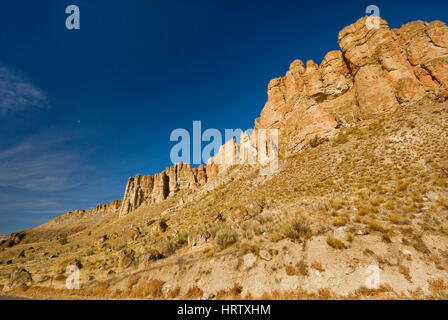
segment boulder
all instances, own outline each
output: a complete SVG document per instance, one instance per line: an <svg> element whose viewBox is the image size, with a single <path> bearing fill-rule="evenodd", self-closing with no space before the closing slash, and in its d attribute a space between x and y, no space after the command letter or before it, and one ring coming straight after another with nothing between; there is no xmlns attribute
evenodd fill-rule
<svg viewBox="0 0 448 320"><path fill-rule="evenodd" d="M248 270L252 268L256 262L257 261L257 257L252 253L247 253L247 254L243 256L243 262L242 269L244 270Z"/></svg>
<svg viewBox="0 0 448 320"><path fill-rule="evenodd" d="M135 258L135 254L134 250L125 249L120 252L119 265L119 267L122 269L126 269L134 262Z"/></svg>
<svg viewBox="0 0 448 320"><path fill-rule="evenodd" d="M21 268L11 273L9 283L8 285L11 289L16 287L23 286L29 286L33 280L30 272L23 268Z"/></svg>

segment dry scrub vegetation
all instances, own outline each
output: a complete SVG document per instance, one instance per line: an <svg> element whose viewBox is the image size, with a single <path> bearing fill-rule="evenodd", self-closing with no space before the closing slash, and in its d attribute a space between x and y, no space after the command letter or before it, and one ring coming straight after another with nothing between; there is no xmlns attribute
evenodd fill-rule
<svg viewBox="0 0 448 320"><path fill-rule="evenodd" d="M341 129L339 135L328 141L313 139L303 151L280 159L280 172L272 177L261 176L256 167L234 166L213 185L208 184L198 191L183 191L162 203L139 208L121 220L114 215L73 219L57 228L53 224L30 230L20 244L0 249L0 284L7 285L12 272L22 266L33 275L32 287L21 288L24 294L40 296L171 299L225 298L266 299L409 298L446 298L448 255L448 105L442 104L430 106L411 106L372 120L361 121L355 126ZM363 288L364 265L377 263L391 282L376 289ZM81 292L67 292L64 288L66 266L72 263L80 264L83 276ZM358 277L350 288L338 283L324 285L332 273L341 283L352 274ZM425 265L430 265L432 269L444 276L427 279ZM257 288L258 274L272 287ZM228 283L224 274L232 274L239 282ZM335 267L335 259L345 260L343 267ZM254 284L244 281L249 273ZM313 288L320 278L324 283Z"/></svg>

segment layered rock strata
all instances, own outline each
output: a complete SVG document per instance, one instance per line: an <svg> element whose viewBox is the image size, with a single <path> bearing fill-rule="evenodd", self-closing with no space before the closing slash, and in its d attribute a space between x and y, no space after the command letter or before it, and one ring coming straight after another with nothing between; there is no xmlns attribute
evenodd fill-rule
<svg viewBox="0 0 448 320"><path fill-rule="evenodd" d="M446 99L448 90L448 28L443 22L437 21L429 23L418 21L409 23L398 29L390 29L386 21L381 20L379 29L368 29L365 17L355 23L343 29L338 36L341 50L329 52L319 66L311 60L305 64L299 60L294 61L284 77L271 80L268 86L268 100L260 116L255 122L255 128L276 128L280 130L280 144L286 152L295 152L316 135L323 137L335 135L338 127L371 117L395 107L415 103L426 97L433 100Z"/></svg>

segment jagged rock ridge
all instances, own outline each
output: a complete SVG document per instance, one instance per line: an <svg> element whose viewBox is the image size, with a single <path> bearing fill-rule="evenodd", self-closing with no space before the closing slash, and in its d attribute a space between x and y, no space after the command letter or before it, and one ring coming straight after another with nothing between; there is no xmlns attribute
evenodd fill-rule
<svg viewBox="0 0 448 320"><path fill-rule="evenodd" d="M443 22L437 21L429 23L418 21L409 23L398 29L390 29L386 21L381 20L380 29L367 29L365 17L343 29L338 36L341 51L333 51L328 53L319 66L311 60L305 64L298 59L292 63L285 77L274 79L268 85L268 100L255 124L255 128L280 128L280 144L287 153L296 151L316 135L323 136L335 135L339 126L353 123L387 111L394 107L415 103L425 98L433 100L443 100L447 98L448 84L448 28Z"/></svg>

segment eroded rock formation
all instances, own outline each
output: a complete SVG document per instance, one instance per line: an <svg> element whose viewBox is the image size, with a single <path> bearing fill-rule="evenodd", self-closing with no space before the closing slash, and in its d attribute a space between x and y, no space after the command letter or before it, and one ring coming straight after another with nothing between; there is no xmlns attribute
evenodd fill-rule
<svg viewBox="0 0 448 320"><path fill-rule="evenodd" d="M173 195L180 190L188 189L192 189L205 184L210 176L211 178L219 172L213 171L211 166L207 172L206 168L202 165L197 168L192 168L189 164L176 164L162 172L152 176L151 175L143 176L138 175L134 177L129 178L126 188L120 212L121 217L134 210L144 204L158 203Z"/></svg>
<svg viewBox="0 0 448 320"><path fill-rule="evenodd" d="M327 54L319 66L311 60L305 64L299 60L294 61L284 77L271 80L268 87L268 100L255 124L255 128L276 128L280 130L280 145L288 152L296 151L317 134L322 137L335 135L337 126L353 123L361 119L368 118L398 106L415 103L426 97L434 100L446 99L448 88L448 28L443 22L437 21L429 23L418 21L409 23L398 29L390 29L386 21L381 20L380 29L367 29L365 17L343 29L338 36L341 51L333 51Z"/></svg>

